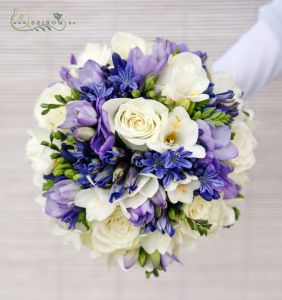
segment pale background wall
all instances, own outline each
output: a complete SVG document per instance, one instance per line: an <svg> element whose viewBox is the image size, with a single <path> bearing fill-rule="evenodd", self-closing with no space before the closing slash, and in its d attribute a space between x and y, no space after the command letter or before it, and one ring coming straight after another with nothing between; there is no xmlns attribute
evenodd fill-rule
<svg viewBox="0 0 282 300"><path fill-rule="evenodd" d="M258 163L251 174L253 180L248 189L248 199L242 207L242 219L233 229L223 231L217 240L204 240L196 251L183 257L184 266L174 265L157 280L146 281L142 273L123 273L118 270L108 271L103 263L90 260L86 251L78 252L62 245L60 239L54 237L48 232L47 219L43 217L39 208L33 201L37 191L32 185L31 171L24 155L24 147L28 137L25 131L35 125L32 109L37 96L49 83L58 79L57 73L60 66L67 64L69 53L79 53L86 42L108 41L115 30L124 30L152 39L157 35L189 43L190 47L208 50L211 62L218 57L255 21L258 7L268 2L264 0L175 0L146 0L132 1L126 0L28 1L0 0L0 66L0 178L0 300L58 300L72 299L127 300L153 299L266 300L282 300L282 237L281 164L282 98L281 81L270 85L254 99L249 102L254 108L261 124L256 133L260 144L257 154ZM9 26L9 19L14 7L32 15L48 16L56 10L75 20L77 25L62 32L16 32Z"/></svg>

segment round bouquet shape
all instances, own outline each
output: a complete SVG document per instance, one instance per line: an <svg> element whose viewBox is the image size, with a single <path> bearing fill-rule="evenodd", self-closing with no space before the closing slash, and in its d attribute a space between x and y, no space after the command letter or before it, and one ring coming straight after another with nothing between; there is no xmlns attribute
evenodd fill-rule
<svg viewBox="0 0 282 300"><path fill-rule="evenodd" d="M239 211L234 205L234 200L242 198L241 188L248 180L247 172L255 163L253 150L257 144L252 132L253 112L245 109L239 88L235 86L229 76L223 73L210 74L205 63L207 55L200 51L193 51L185 44L178 44L158 37L151 43L131 34L118 32L113 36L110 47L100 44L87 44L84 52L76 57L72 54L69 67L62 67L60 72L61 80L53 84L42 92L35 106L35 115L39 126L30 132L31 138L27 145L27 155L31 160L34 173L34 184L41 187L43 192L37 199L50 219L53 233L62 237L64 242L72 242L77 249L83 246L89 248L92 257L104 256L112 263L118 263L122 269L143 268L148 278L152 274L156 276L172 262L180 262L179 251L193 245L199 238L213 236L222 228L230 228L239 217Z"/></svg>

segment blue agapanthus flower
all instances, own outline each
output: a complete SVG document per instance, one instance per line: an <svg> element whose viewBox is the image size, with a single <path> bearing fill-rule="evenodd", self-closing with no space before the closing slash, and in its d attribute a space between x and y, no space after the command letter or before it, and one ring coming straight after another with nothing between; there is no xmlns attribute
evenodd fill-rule
<svg viewBox="0 0 282 300"><path fill-rule="evenodd" d="M127 63L126 67L122 68L121 66L117 66L117 75L113 75L108 77L108 80L114 83L118 83L119 85L120 91L123 92L129 89L133 90L138 88L138 82L144 77L140 75L134 75L133 69L131 64Z"/></svg>
<svg viewBox="0 0 282 300"><path fill-rule="evenodd" d="M192 163L188 160L192 153L184 150L185 148L181 147L175 151L170 149L163 153L159 153L154 151L148 151L144 153L144 159L142 159L141 163L143 167L140 174L146 174L150 173L156 175L157 178L160 179L165 187L169 185L171 181L177 181L185 179L187 174L188 170L192 168Z"/></svg>

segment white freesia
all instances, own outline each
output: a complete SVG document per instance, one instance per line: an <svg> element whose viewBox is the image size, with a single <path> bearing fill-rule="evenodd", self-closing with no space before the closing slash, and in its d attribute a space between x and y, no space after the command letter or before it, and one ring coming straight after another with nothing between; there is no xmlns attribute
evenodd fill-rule
<svg viewBox="0 0 282 300"><path fill-rule="evenodd" d="M68 229L66 223L59 223L53 219L52 219L49 224L50 230L54 236L59 236L62 238L62 242L64 245L71 244L73 245L76 250L80 250L81 246L81 240L80 235L81 237L81 232L79 229L69 230Z"/></svg>
<svg viewBox="0 0 282 300"><path fill-rule="evenodd" d="M65 120L66 112L66 107L64 106L55 109L51 109L47 114L43 115L41 113L43 109L40 105L43 103L52 104L61 104L55 99L55 95L60 95L64 97L71 95L71 91L70 87L65 84L61 83L56 83L50 87L45 89L41 94L35 106L34 113L35 117L38 121L38 125L51 131L51 130L55 129Z"/></svg>
<svg viewBox="0 0 282 300"><path fill-rule="evenodd" d="M143 175L141 175L140 174L137 188L132 192L130 194L127 192L118 199L117 201L120 205L124 205L127 208L136 208L143 204L149 198L153 197L157 192L159 188L159 183L157 179L156 178Z"/></svg>
<svg viewBox="0 0 282 300"><path fill-rule="evenodd" d="M171 241L171 239L169 235L167 234L162 234L157 230L155 231L142 237L141 240L141 245L147 253L151 254L155 252L156 250L161 254L162 254L166 253L170 245Z"/></svg>
<svg viewBox="0 0 282 300"><path fill-rule="evenodd" d="M88 221L103 221L113 213L116 207L116 205L112 203L109 203L109 193L107 190L96 187L92 189L88 189L80 190L77 194L74 202L76 206L82 207L86 209L86 217Z"/></svg>
<svg viewBox="0 0 282 300"><path fill-rule="evenodd" d="M193 199L193 195L194 191L200 187L200 184L197 177L195 176L191 176L187 175L186 179L178 181L179 182L173 181L172 181L166 189L170 202L174 203L174 204L178 202L187 203L191 203Z"/></svg>
<svg viewBox="0 0 282 300"><path fill-rule="evenodd" d="M140 98L133 99L125 98L119 98L117 99L110 99L103 105L103 109L107 112L111 130L113 133L117 132L121 138L129 148L136 150L143 150L148 149L146 145L156 143L163 127L166 124L168 116L168 110L164 105L157 101L148 99Z"/></svg>
<svg viewBox="0 0 282 300"><path fill-rule="evenodd" d="M28 131L31 137L26 145L26 152L27 158L31 160L31 167L34 172L33 182L35 186L41 186L44 181L43 176L48 174L51 172L53 163L50 156L54 151L48 147L41 145L41 141L48 140L50 135L49 131L43 128L38 127Z"/></svg>
<svg viewBox="0 0 282 300"><path fill-rule="evenodd" d="M230 73L222 72L217 72L212 74L211 75L211 80L213 83L214 84L213 88L213 92L216 94L223 93L229 90L231 90L233 91L236 98L240 97L242 94L242 92L238 86L236 86L234 81Z"/></svg>
<svg viewBox="0 0 282 300"><path fill-rule="evenodd" d="M204 147L196 144L198 139L198 126L197 122L193 121L190 117L186 110L181 106L177 106L169 113L168 120L162 128L157 142L151 142L147 143L149 148L159 152L164 152L168 149L176 150L180 147L184 147L185 150L192 152L191 157L204 158L206 153Z"/></svg>
<svg viewBox="0 0 282 300"><path fill-rule="evenodd" d="M85 47L84 51L78 56L78 58L77 63L79 67L83 67L84 65L88 60L92 60L96 62L101 66L105 65L110 62L111 58L111 50L106 44L92 43L88 43Z"/></svg>
<svg viewBox="0 0 282 300"><path fill-rule="evenodd" d="M119 54L123 59L127 59L128 57L129 51L133 48L137 47L146 55L148 46L147 42L143 39L138 37L132 34L123 32L116 32L112 38L111 43L112 52L115 52Z"/></svg>
<svg viewBox="0 0 282 300"><path fill-rule="evenodd" d="M156 83L156 91L161 93L162 95L170 98L177 102L182 99L187 98L195 102L203 101L209 98L208 94L204 94L204 92L207 88L209 84L209 80L206 72L202 65L201 59L196 55L189 52L184 52L174 56L170 56L170 57L164 69L160 74L159 78Z"/></svg>
<svg viewBox="0 0 282 300"><path fill-rule="evenodd" d="M120 208L118 206L115 211L105 220L100 222L94 222L92 229L93 230L92 237L92 246L93 250L99 253L104 254L109 254L115 252L120 252L124 253L128 250L132 249L137 248L139 244L140 234L139 235L140 229L132 225L128 219L124 216Z"/></svg>

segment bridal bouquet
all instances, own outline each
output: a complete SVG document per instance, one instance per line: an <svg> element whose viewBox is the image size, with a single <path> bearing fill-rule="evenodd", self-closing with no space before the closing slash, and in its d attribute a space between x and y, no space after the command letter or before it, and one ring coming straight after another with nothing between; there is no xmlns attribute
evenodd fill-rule
<svg viewBox="0 0 282 300"><path fill-rule="evenodd" d="M35 107L35 114L39 127L30 131L31 137L27 145L27 155L31 160L34 173L34 183L42 187L43 193L38 199L47 215L52 219L52 233L62 236L64 242L72 242L77 249L82 245L89 248L92 257L104 256L112 263L117 263L124 269L143 267L148 278L151 274L156 276L173 261L179 262L179 250L186 245L191 246L202 236L212 236L222 228L230 228L239 217L239 211L234 205L234 199L242 198L241 188L248 180L247 172L253 165L255 160L253 151L256 145L252 130L253 112L245 109L241 98L241 93L225 73L213 74L207 70L205 53L190 50L186 44L178 44L157 37L152 44L130 34L118 32L113 36L110 49L107 45L87 44L84 52L77 57L71 56L70 65L60 70L61 81L55 83L43 91Z"/></svg>

